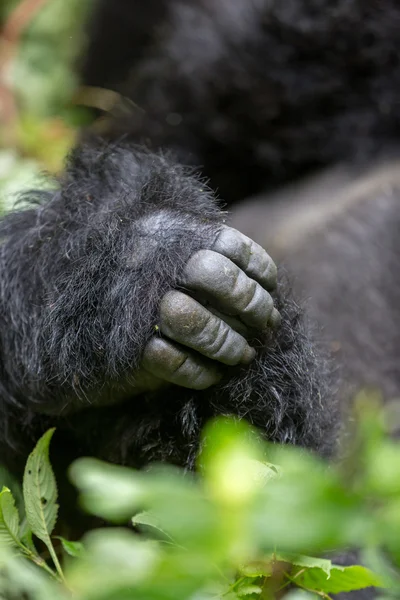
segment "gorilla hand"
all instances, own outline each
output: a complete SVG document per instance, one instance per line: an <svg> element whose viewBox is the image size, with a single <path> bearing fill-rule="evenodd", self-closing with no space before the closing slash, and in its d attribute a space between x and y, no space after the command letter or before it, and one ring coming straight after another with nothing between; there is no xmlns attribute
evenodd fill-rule
<svg viewBox="0 0 400 600"><path fill-rule="evenodd" d="M255 357L255 352L246 339L252 331L259 332L268 327L277 327L281 318L274 307L270 292L276 288L276 267L269 255L256 243L236 230L225 226L220 232L211 249L198 251L189 260L185 269L182 287L186 291L170 291L162 299L160 309L160 319L158 328L163 336L153 336L145 348L142 366L144 372L137 375L146 380L146 373L163 382L167 382L191 389L204 389L218 382L222 375L221 365L233 366L248 363Z"/></svg>
<svg viewBox="0 0 400 600"><path fill-rule="evenodd" d="M103 147L103 143L93 140L72 154L61 189L44 194L39 207L9 214L0 221L2 279L1 310L5 327L1 327L1 356L10 406L28 403L34 414L65 415L88 408L111 405L171 383L195 389L205 388L219 380L221 367L248 363L254 354L246 339L251 328L258 332L278 320L269 292L275 287L276 269L268 255L256 244L236 231L222 225L223 215L211 191L183 168L164 157L130 145ZM159 330L153 335L155 323Z"/></svg>

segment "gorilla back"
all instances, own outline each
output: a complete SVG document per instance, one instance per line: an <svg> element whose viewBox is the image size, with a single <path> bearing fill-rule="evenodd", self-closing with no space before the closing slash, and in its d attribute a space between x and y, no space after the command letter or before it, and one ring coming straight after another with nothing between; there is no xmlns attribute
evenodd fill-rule
<svg viewBox="0 0 400 600"><path fill-rule="evenodd" d="M250 239L225 225L226 214L217 206L216 189L228 206L251 195L265 192L325 167L345 161L350 179L356 169L396 153L400 114L393 91L400 80L399 52L397 45L400 11L393 0L337 0L333 2L219 0L126 2L100 0L92 17L87 56L83 62L82 79L86 85L112 89L136 103L127 117L117 109L103 121L96 137L83 133L55 193L31 193L33 207L7 215L1 223L0 288L1 413L0 436L1 455L15 471L21 468L27 449L46 427L58 425L58 452L65 462L84 452L128 464L140 465L156 458L192 467L202 423L214 414L232 414L249 419L272 441L304 445L328 456L334 449L338 433L337 380L333 378L308 322L282 282L276 292L275 267L269 256ZM321 323L329 316L332 289L341 294L335 315L345 330L357 331L362 340L370 320L350 311L340 263L355 252L352 230L339 226L346 244L320 286L316 277L315 250L319 249L319 273L332 258L307 234L300 239L305 250L292 265L307 293L317 296ZM384 252L394 256L393 247L381 249L377 219L391 223L396 203L376 203L372 193L370 228L357 216L365 249L379 266ZM280 225L291 222L283 237L289 251L297 221L309 219L305 205L286 193L269 209L278 211ZM359 262L348 262L348 277L360 291L367 280ZM333 192L330 200L344 216Z"/></svg>
<svg viewBox="0 0 400 600"><path fill-rule="evenodd" d="M285 264L296 294L307 299L307 312L323 326L323 338L330 347L336 364L340 369L340 397L344 406L351 406L351 400L361 387L381 391L385 398L392 400L398 397L400 390L400 374L397 363L400 347L397 326L400 302L400 286L395 275L400 255L398 236L400 224L400 164L397 159L385 162L369 163L365 169L343 164L318 176L288 187L276 194L256 197L235 209L232 221L235 226L239 223L244 233L250 233L261 244L266 242L274 257Z"/></svg>

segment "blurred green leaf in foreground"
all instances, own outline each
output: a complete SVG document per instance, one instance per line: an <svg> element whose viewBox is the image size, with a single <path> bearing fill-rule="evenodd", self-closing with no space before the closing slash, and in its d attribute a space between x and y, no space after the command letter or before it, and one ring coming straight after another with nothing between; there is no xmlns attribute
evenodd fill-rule
<svg viewBox="0 0 400 600"><path fill-rule="evenodd" d="M19 516L9 489L4 488L0 496L0 596L15 598L22 593L34 599L118 600L131 599L150 600L223 599L308 598L319 596L326 599L339 592L378 587L379 598L400 598L400 493L398 479L400 460L400 443L391 440L385 432L384 419L366 396L359 404L362 418L352 449L340 463L328 465L317 457L298 448L272 446L261 441L256 433L243 422L221 418L209 424L204 433L197 474L189 474L170 466L155 465L145 471L137 471L84 457L73 464L70 471L71 478L80 491L82 506L90 513L116 525L91 531L78 543L54 536L58 501L63 506L63 498L58 498L53 474L47 457L52 431L46 432L29 458L24 479L25 520ZM335 564L334 556L358 549L361 563L347 566Z"/></svg>

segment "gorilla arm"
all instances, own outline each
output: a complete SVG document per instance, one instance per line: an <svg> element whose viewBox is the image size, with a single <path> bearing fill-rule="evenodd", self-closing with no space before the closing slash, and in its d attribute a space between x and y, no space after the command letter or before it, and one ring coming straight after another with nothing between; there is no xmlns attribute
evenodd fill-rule
<svg viewBox="0 0 400 600"><path fill-rule="evenodd" d="M1 224L1 317L2 403L48 414L64 414L94 404L108 404L169 383L204 390L222 377L221 365L249 364L255 353L243 335L252 329L261 331L278 320L269 291L276 287L276 268L268 255L248 238L223 225L223 217L212 196L197 179L169 160L133 147L99 146L77 149L70 162L59 192L40 194L40 205L6 216ZM230 316L242 332L237 331L220 317L221 312ZM170 291L178 286L183 291Z"/></svg>
<svg viewBox="0 0 400 600"><path fill-rule="evenodd" d="M71 157L59 191L29 195L40 200L36 206L7 215L1 222L0 287L1 322L0 451L2 462L17 473L37 437L50 425L58 428L52 462L65 465L76 455L87 454L138 466L153 460L166 460L192 467L203 423L216 414L232 414L249 419L271 440L311 447L325 454L331 452L336 440L335 407L325 368L296 303L281 289L273 295L282 314L282 326L276 329L279 319L270 295L276 284L276 268L267 254L248 238L224 225L224 218L213 197L198 180L167 159L131 146L92 145L79 148Z"/></svg>

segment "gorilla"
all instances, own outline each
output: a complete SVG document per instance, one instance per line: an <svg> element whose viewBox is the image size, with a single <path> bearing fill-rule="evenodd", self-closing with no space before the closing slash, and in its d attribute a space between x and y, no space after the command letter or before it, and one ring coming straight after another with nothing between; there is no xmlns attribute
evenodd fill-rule
<svg viewBox="0 0 400 600"><path fill-rule="evenodd" d="M394 0L182 0L97 0L88 24L88 44L79 69L83 88L97 110L108 108L90 131L83 131L55 191L29 191L29 204L5 216L0 223L0 457L12 472L19 473L36 438L50 426L57 426L53 461L61 467L83 453L139 467L155 459L193 468L202 426L211 416L232 414L250 421L271 441L301 445L328 457L335 453L343 417L357 388L377 385L388 397L400 393L398 314L400 310L398 283L400 168L397 154L400 129L400 104L395 90L400 89L400 5ZM277 281L276 267L270 255L283 266Z"/></svg>

